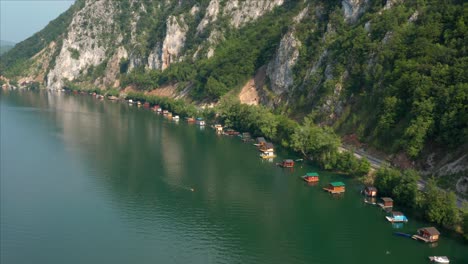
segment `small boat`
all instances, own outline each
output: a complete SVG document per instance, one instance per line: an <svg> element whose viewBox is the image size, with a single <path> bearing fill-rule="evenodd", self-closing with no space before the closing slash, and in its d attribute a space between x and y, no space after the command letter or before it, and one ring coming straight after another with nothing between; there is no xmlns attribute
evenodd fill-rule
<svg viewBox="0 0 468 264"><path fill-rule="evenodd" d="M448 263L451 261L447 258L449 257L443 256L429 256L430 261L438 263Z"/></svg>
<svg viewBox="0 0 468 264"><path fill-rule="evenodd" d="M173 121L179 121L180 117L177 115L176 114L173 118L172 117Z"/></svg>
<svg viewBox="0 0 468 264"><path fill-rule="evenodd" d="M205 124L205 122L202 118L198 117L200 118L196 118L196 124L200 126L204 126Z"/></svg>
<svg viewBox="0 0 468 264"><path fill-rule="evenodd" d="M394 232L394 235L404 237L411 238L412 236L413 235L405 233L399 232Z"/></svg>
<svg viewBox="0 0 468 264"><path fill-rule="evenodd" d="M402 213L397 211L392 211L389 216L386 216L386 219L390 222L394 223L401 222L408 222L408 220L406 216Z"/></svg>

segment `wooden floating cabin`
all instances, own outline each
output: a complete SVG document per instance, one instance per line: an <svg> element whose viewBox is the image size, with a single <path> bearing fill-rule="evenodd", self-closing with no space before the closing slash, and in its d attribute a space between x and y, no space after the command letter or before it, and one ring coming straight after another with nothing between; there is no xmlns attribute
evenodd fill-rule
<svg viewBox="0 0 468 264"><path fill-rule="evenodd" d="M331 182L327 187L323 188L324 190L329 192L330 193L335 194L340 193L344 193L345 191L345 184L342 182Z"/></svg>
<svg viewBox="0 0 468 264"><path fill-rule="evenodd" d="M319 176L318 173L314 172L307 172L309 173L305 173L307 174L301 177L305 180L303 181L305 181L309 183L316 182L320 181L319 180Z"/></svg>
<svg viewBox="0 0 468 264"><path fill-rule="evenodd" d="M259 147L259 150L263 152L269 151L273 152L274 150L274 146L273 144L268 142L269 143L266 143Z"/></svg>
<svg viewBox="0 0 468 264"><path fill-rule="evenodd" d="M260 147L267 143L264 137L257 137L256 140L256 144L253 145L256 145L258 147Z"/></svg>
<svg viewBox="0 0 468 264"><path fill-rule="evenodd" d="M395 223L408 222L408 220L406 216L401 212L397 211L392 211L389 216L386 216L386 219L390 222Z"/></svg>
<svg viewBox="0 0 468 264"><path fill-rule="evenodd" d="M145 102L143 105L144 108L149 109L150 107L150 103L149 102Z"/></svg>
<svg viewBox="0 0 468 264"><path fill-rule="evenodd" d="M379 206L385 209L386 208L392 208L393 206L393 199L388 197L383 197L382 196L380 204L379 202L378 204Z"/></svg>
<svg viewBox="0 0 468 264"><path fill-rule="evenodd" d="M216 124L212 127L215 129L216 133L221 134L223 131L223 126L220 124Z"/></svg>
<svg viewBox="0 0 468 264"><path fill-rule="evenodd" d="M185 118L187 122L188 123L195 123L195 119L192 117L187 117Z"/></svg>
<svg viewBox="0 0 468 264"><path fill-rule="evenodd" d="M291 159L287 159L283 160L281 163L277 163L277 165L282 167L285 168L293 168L294 166L294 161Z"/></svg>
<svg viewBox="0 0 468 264"><path fill-rule="evenodd" d="M171 119L172 119L172 115L173 116L171 112L169 112L166 114L166 118Z"/></svg>
<svg viewBox="0 0 468 264"><path fill-rule="evenodd" d="M436 242L439 240L440 232L434 227L425 227L417 230L417 234L413 235L412 238L416 240L420 240L425 242L427 243L431 243Z"/></svg>
<svg viewBox="0 0 468 264"><path fill-rule="evenodd" d="M266 151L260 154L260 156L261 158L266 159L271 159L276 157L276 156L273 151Z"/></svg>
<svg viewBox="0 0 468 264"><path fill-rule="evenodd" d="M240 134L239 132L229 128L230 129L225 129L224 134L227 135L231 136L235 135L239 135Z"/></svg>
<svg viewBox="0 0 468 264"><path fill-rule="evenodd" d="M151 108L153 110L151 111L157 112L158 110L159 109L160 109L159 105L156 105Z"/></svg>
<svg viewBox="0 0 468 264"><path fill-rule="evenodd" d="M376 197L377 195L377 188L376 188L372 186L366 186L363 191L364 195L370 197Z"/></svg>

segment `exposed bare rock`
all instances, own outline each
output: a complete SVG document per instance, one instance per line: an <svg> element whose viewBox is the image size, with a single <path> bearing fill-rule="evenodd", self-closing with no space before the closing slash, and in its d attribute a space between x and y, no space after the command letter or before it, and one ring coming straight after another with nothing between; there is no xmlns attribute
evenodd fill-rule
<svg viewBox="0 0 468 264"><path fill-rule="evenodd" d="M349 22L354 22L358 19L360 15L364 13L368 0L344 0L342 1L342 5L343 7L345 20Z"/></svg>
<svg viewBox="0 0 468 264"><path fill-rule="evenodd" d="M387 10L398 4L400 4L400 3L404 1L402 0L387 0L385 5L383 9L386 10Z"/></svg>
<svg viewBox="0 0 468 264"><path fill-rule="evenodd" d="M248 22L252 21L263 15L267 12L271 10L275 7L283 4L285 0L246 0L242 1L238 0L228 0L224 7L223 12L225 16L231 17L230 21L232 26L237 28Z"/></svg>
<svg viewBox="0 0 468 264"><path fill-rule="evenodd" d="M294 35L294 32L289 32L283 37L281 41L274 60L269 63L267 70L267 75L270 80L272 90L275 94L279 95L287 91L289 87L291 87L293 83L293 73L292 69L298 59L299 53L298 49L301 45L300 41L298 41Z"/></svg>
<svg viewBox="0 0 468 264"><path fill-rule="evenodd" d="M158 43L150 54L148 58L148 63L147 68L154 69L165 70L171 63L179 61L181 55L181 51L184 46L188 27L185 22L183 16L176 17L170 15L166 22L166 35L164 40L162 44Z"/></svg>
<svg viewBox="0 0 468 264"><path fill-rule="evenodd" d="M209 23L212 23L217 20L220 8L219 0L212 0L207 8L206 12L204 17L197 27L197 32L202 32Z"/></svg>
<svg viewBox="0 0 468 264"><path fill-rule="evenodd" d="M59 56L57 57L55 66L50 72L47 77L47 84L49 88L57 89L62 87L63 83L63 79L70 80L74 80L85 69L91 65L95 66L101 63L105 60L107 50L112 43L108 43L101 35L112 34L114 26L113 7L113 1L109 0L102 0L98 1L92 0L87 0L84 8L78 12L73 18L68 30L68 36L63 42ZM82 24L88 24L88 27L83 27Z"/></svg>
<svg viewBox="0 0 468 264"><path fill-rule="evenodd" d="M116 86L117 76L119 74L120 68L120 63L121 59L126 59L128 56L128 54L124 47L119 47L112 57L109 60L106 66L106 72L103 80L105 85L108 86Z"/></svg>

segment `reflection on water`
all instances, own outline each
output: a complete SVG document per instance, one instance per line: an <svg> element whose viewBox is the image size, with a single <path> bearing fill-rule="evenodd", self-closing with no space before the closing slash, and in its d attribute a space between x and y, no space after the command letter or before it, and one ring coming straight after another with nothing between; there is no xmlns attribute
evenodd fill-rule
<svg viewBox="0 0 468 264"><path fill-rule="evenodd" d="M117 102L100 101L88 96L44 93L17 93L2 96L2 155L2 174L1 241L2 263L256 263L394 263L403 259L411 263L426 263L427 255L450 255L462 262L466 260L465 247L448 238L443 239L437 248L392 235L393 229L384 218L381 208L365 205L355 184L342 176L320 171L320 182L313 185L306 184L299 176L318 169L304 163L292 170L279 168L272 159L263 161L251 143L244 144L236 137L217 136L214 131L181 122L177 124L145 109ZM346 181L347 193L340 195L331 195L320 189L332 180ZM424 223L412 222L398 228L410 234Z"/></svg>

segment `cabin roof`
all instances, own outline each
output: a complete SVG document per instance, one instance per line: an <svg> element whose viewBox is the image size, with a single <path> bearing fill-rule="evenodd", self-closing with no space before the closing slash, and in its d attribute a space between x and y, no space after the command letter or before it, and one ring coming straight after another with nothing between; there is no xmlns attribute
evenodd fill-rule
<svg viewBox="0 0 468 264"><path fill-rule="evenodd" d="M319 176L318 173L314 172L308 172L307 171L306 176L311 177L315 176Z"/></svg>
<svg viewBox="0 0 468 264"><path fill-rule="evenodd" d="M343 187L346 185L342 182L333 182L329 184L332 185L334 187Z"/></svg>
<svg viewBox="0 0 468 264"><path fill-rule="evenodd" d="M290 163L295 162L291 159L287 159L283 160L283 162Z"/></svg>
<svg viewBox="0 0 468 264"><path fill-rule="evenodd" d="M392 214L394 216L403 216L405 215L401 212L397 211L393 211Z"/></svg>
<svg viewBox="0 0 468 264"><path fill-rule="evenodd" d="M421 230L430 234L431 236L436 235L440 235L440 232L434 227L425 227L418 230Z"/></svg>
<svg viewBox="0 0 468 264"><path fill-rule="evenodd" d="M199 120L197 121L202 121L204 119L200 117L199 117L195 119Z"/></svg>
<svg viewBox="0 0 468 264"><path fill-rule="evenodd" d="M271 143L266 143L265 146L265 148L270 149L268 148L272 148L275 146Z"/></svg>
<svg viewBox="0 0 468 264"><path fill-rule="evenodd" d="M377 188L376 188L372 186L367 186L366 189L370 191L377 191Z"/></svg>
<svg viewBox="0 0 468 264"><path fill-rule="evenodd" d="M265 138L263 137L257 137L257 142L266 142Z"/></svg>
<svg viewBox="0 0 468 264"><path fill-rule="evenodd" d="M393 202L393 199L388 197L382 197L381 199L386 202Z"/></svg>

